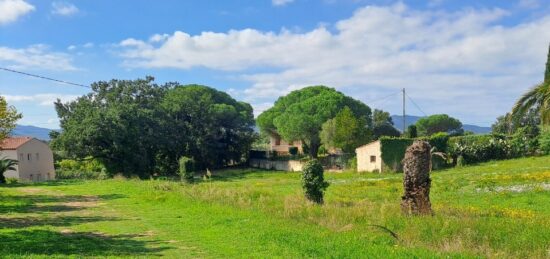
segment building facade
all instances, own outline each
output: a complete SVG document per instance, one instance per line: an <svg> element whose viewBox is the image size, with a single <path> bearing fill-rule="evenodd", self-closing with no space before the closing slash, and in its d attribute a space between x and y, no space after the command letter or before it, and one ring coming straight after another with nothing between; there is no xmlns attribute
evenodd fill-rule
<svg viewBox="0 0 550 259"><path fill-rule="evenodd" d="M37 139L29 137L11 137L4 140L0 145L0 156L18 161L18 165L16 166L16 170L7 171L4 175L7 178L16 178L21 181L34 181L32 182L51 180L55 179L55 174L53 152L46 143Z"/></svg>
<svg viewBox="0 0 550 259"><path fill-rule="evenodd" d="M381 141L375 141L357 148L356 150L357 162L357 172L382 172L383 168L383 163L381 155Z"/></svg>

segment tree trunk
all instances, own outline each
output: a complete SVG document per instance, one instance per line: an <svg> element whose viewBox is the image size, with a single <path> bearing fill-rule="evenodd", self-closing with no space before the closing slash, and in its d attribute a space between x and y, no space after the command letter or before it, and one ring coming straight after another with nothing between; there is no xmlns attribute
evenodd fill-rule
<svg viewBox="0 0 550 259"><path fill-rule="evenodd" d="M411 146L407 148L403 162L404 180L403 179L404 193L401 204L402 212L407 215L427 215L432 213L429 197L431 182L429 173L431 161L430 146L427 141L415 141Z"/></svg>

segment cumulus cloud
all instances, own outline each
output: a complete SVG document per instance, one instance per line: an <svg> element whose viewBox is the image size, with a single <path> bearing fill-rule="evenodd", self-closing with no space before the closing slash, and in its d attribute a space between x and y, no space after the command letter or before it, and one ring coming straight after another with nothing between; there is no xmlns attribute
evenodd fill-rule
<svg viewBox="0 0 550 259"><path fill-rule="evenodd" d="M24 15L36 9L34 6L22 0L0 0L0 25L7 24L15 21Z"/></svg>
<svg viewBox="0 0 550 259"><path fill-rule="evenodd" d="M79 10L74 4L66 2L53 2L52 4L52 8L51 13L55 15L64 16L71 16L76 14L80 11Z"/></svg>
<svg viewBox="0 0 550 259"><path fill-rule="evenodd" d="M72 65L72 60L70 56L64 53L50 51L47 45L38 44L23 48L12 48L0 46L0 65L4 65L16 69L31 69L54 70L73 70L77 69Z"/></svg>
<svg viewBox="0 0 550 259"><path fill-rule="evenodd" d="M44 94L26 95L2 95L6 100L9 103L31 102L43 106L53 106L54 102L59 99L63 102L71 101L76 99L80 96L76 95L59 94L53 93L42 93Z"/></svg>
<svg viewBox="0 0 550 259"><path fill-rule="evenodd" d="M322 84L331 86L364 101L405 87L427 113L446 113L486 124L498 115L508 110L517 96L533 84L541 80L550 36L550 15L510 26L500 25L509 13L501 9L469 9L453 12L437 10L414 10L403 4L389 6L369 6L359 9L350 17L331 25L325 25L306 32L292 32L284 29L279 32L268 32L252 29L232 30L225 33L209 32L193 35L178 30L171 35L153 37L149 40L127 39L120 43L124 65L151 68L170 68L189 69L195 67L204 67L216 70L231 71L243 80L250 82L251 86L242 92L246 100L258 105L273 101L277 96L308 85ZM258 67L265 68L263 73L249 72Z"/></svg>
<svg viewBox="0 0 550 259"><path fill-rule="evenodd" d="M294 0L272 0L272 5L277 6L283 6L288 4L294 2Z"/></svg>

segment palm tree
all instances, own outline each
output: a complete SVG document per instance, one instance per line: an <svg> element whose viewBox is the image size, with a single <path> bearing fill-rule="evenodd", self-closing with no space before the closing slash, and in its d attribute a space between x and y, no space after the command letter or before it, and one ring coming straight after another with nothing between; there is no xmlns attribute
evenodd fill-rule
<svg viewBox="0 0 550 259"><path fill-rule="evenodd" d="M542 125L550 125L550 46L547 60L544 80L542 83L537 85L532 88L519 99L514 106L512 110L512 117L518 118L523 116L528 113L531 108L534 108L539 110Z"/></svg>
<svg viewBox="0 0 550 259"><path fill-rule="evenodd" d="M4 158L0 158L0 183L6 183L6 179L5 178L4 173L9 170L16 170L15 166L19 163L17 162L19 161L11 159L3 157Z"/></svg>

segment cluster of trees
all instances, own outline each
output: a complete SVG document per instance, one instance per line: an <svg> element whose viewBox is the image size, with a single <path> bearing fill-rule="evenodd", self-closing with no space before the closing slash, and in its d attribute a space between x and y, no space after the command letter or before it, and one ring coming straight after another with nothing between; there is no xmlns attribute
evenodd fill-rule
<svg viewBox="0 0 550 259"><path fill-rule="evenodd" d="M60 120L61 133L53 132L51 146L66 158L81 159L87 157L93 157L101 162L109 174L137 175L141 177L147 177L152 174L161 175L175 175L178 171L178 160L184 156L191 158L199 169L220 167L233 163L239 163L243 160L255 138L253 110L249 104L236 101L227 94L206 86L196 85L180 85L176 83L157 85L151 76L144 79L100 81L91 85L92 92L71 102L63 103L59 100L54 104Z"/></svg>

